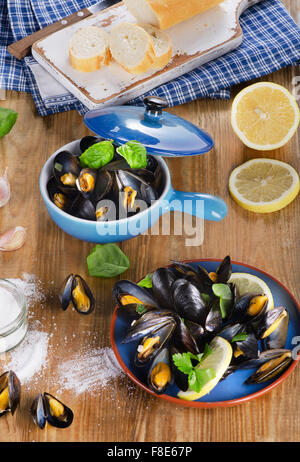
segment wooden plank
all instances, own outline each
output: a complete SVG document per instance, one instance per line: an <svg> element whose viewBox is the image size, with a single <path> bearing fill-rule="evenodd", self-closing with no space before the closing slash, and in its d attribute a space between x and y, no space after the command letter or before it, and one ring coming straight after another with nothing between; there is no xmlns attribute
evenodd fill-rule
<svg viewBox="0 0 300 462"><path fill-rule="evenodd" d="M2 101L6 99L6 90L2 89L0 89L0 100L2 100Z"/></svg>
<svg viewBox="0 0 300 462"><path fill-rule="evenodd" d="M0 441L159 441L245 442L300 441L300 404L297 393L300 383L300 371L299 366L286 381L264 397L234 408L207 410L197 410L173 406L147 394L136 387L126 378L118 379L95 393L89 392L77 396L75 392L66 391L59 395L74 410L75 418L71 428L60 430L49 427L42 431L35 427L28 413L30 404L36 393L46 391L56 394L61 386L55 375L58 365L71 358L75 352L90 347L109 347L109 329L113 304L111 296L111 289L115 280L104 280L88 277L85 258L94 246L70 237L58 229L49 217L38 190L38 178L42 166L51 153L68 142L89 133L78 113L73 111L43 118L37 116L30 95L8 91L4 105L19 111L19 118L11 133L0 140L0 173L7 167L12 189L11 202L1 209L0 218L1 231L18 224L27 227L28 237L24 248L12 253L0 253L1 277L20 277L24 271L36 274L43 284L43 289L47 297L45 302L30 306L30 323L40 322L39 328L52 335L47 366L37 377L24 387L21 408L13 415L0 418ZM205 223L203 245L198 248L185 247L182 236L143 236L121 243L120 247L131 260L131 268L124 274L127 278L135 280L159 266L167 264L169 260L202 257L220 257L230 254L233 258L259 267L274 275L300 300L299 262L300 201L299 197L286 208L274 214L260 216L244 211L230 199L227 185L230 172L237 165L260 154L243 146L233 133L230 124L230 101L200 100L170 109L172 113L183 117L213 133L216 147L209 155L187 159L168 160L174 187L181 190L208 192L220 195L229 205L229 216L220 223ZM96 312L84 318L71 310L62 313L56 297L57 290L64 277L71 272L77 272L86 278L98 300ZM300 171L300 131L283 149L263 155L288 162ZM292 79L300 71L291 67L264 78L292 89ZM295 1L285 1L286 6L293 8L294 15L299 9L294 8ZM233 91L234 96L242 86Z"/></svg>

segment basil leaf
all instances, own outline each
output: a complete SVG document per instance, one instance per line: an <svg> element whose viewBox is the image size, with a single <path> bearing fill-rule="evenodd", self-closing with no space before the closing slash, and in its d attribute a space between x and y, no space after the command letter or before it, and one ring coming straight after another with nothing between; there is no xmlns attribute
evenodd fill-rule
<svg viewBox="0 0 300 462"><path fill-rule="evenodd" d="M116 244L108 243L110 244L97 244L87 258L87 263L89 274L92 276L107 278L114 277L122 273L128 269L130 265L129 259L121 250Z"/></svg>
<svg viewBox="0 0 300 462"><path fill-rule="evenodd" d="M246 340L248 336L247 332L242 332L234 336L231 340L231 342L235 342L242 341Z"/></svg>
<svg viewBox="0 0 300 462"><path fill-rule="evenodd" d="M117 148L116 150L118 154L125 158L130 167L135 169L140 168L147 168L147 152L145 146L141 143L137 141L133 140L134 141L129 141L125 144Z"/></svg>
<svg viewBox="0 0 300 462"><path fill-rule="evenodd" d="M11 109L7 108L0 108L0 138L1 138L10 132L16 121L18 116L17 112Z"/></svg>
<svg viewBox="0 0 300 462"><path fill-rule="evenodd" d="M212 285L212 289L215 295L220 298L225 299L231 300L232 298L232 293L230 287L226 284L220 283L216 283Z"/></svg>
<svg viewBox="0 0 300 462"><path fill-rule="evenodd" d="M143 279L137 284L141 287L149 288L152 288L152 279L153 273L150 273L146 275L144 279Z"/></svg>
<svg viewBox="0 0 300 462"><path fill-rule="evenodd" d="M81 166L85 168L87 167L91 168L98 169L106 165L112 160L114 155L114 151L113 140L105 140L94 144L87 149L79 158Z"/></svg>

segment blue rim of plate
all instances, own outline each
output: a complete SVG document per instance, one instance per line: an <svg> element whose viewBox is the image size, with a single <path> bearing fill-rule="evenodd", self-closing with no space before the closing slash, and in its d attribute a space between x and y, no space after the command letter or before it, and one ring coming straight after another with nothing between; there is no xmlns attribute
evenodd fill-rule
<svg viewBox="0 0 300 462"><path fill-rule="evenodd" d="M271 380L261 384L245 385L244 380L253 373L255 369L243 370L236 371L225 379L218 383L216 387L208 394L196 401L186 401L177 397L177 393L179 389L175 384L170 386L164 394L159 395L149 389L145 383L145 378L147 369L136 367L133 363L133 357L136 346L136 342L125 344L121 343L129 326L129 322L118 316L118 307L116 306L113 313L110 331L111 344L116 357L121 367L127 376L137 385L152 395L169 402L178 405L195 408L207 408L228 407L240 404L257 398L270 391L280 384L290 375L297 365L300 355L296 358L286 370L275 380ZM232 261L232 268L233 272L240 272L249 273L259 277L268 285L272 293L274 301L274 306L284 305L288 311L290 318L286 348L292 349L295 343L292 343L293 338L300 334L300 306L294 297L284 285L272 276L264 271L250 265L234 261ZM215 271L222 259L207 258L203 259L183 260L184 263L189 263L193 265L200 264L209 271Z"/></svg>

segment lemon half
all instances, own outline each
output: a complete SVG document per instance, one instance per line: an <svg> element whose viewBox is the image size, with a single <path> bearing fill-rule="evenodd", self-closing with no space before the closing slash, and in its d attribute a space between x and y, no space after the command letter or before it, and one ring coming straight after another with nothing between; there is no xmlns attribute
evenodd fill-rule
<svg viewBox="0 0 300 462"><path fill-rule="evenodd" d="M300 112L296 101L292 94L284 87L270 82L261 82L249 86L238 93L233 102L231 112L231 120L232 128L243 143L249 147L258 150L271 150L279 148L285 145L292 137L295 133L299 124L300 118Z"/></svg>

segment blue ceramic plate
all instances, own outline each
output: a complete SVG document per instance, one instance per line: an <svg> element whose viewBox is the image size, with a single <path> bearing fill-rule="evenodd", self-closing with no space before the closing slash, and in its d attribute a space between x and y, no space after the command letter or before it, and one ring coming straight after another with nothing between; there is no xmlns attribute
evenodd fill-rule
<svg viewBox="0 0 300 462"><path fill-rule="evenodd" d="M281 383L291 373L298 363L299 359L294 360L286 371L277 378L261 384L246 385L244 382L256 369L242 370L236 371L218 384L209 394L196 401L189 402L177 398L177 394L179 390L176 385L169 386L165 394L159 395L156 394L146 386L146 382L147 368L135 367L133 360L137 344L136 342L125 344L121 344L131 323L123 319L117 314L117 309L116 307L112 318L111 331L111 342L116 356L124 372L138 385L153 395L179 405L184 405L190 407L207 408L231 406L250 400L262 395ZM274 306L285 306L289 313L290 318L286 348L293 349L296 345L292 343L293 338L300 335L300 307L296 300L284 286L278 281L268 274L260 270L250 266L233 261L232 266L233 272L244 272L252 274L262 279L269 287L272 293L274 300ZM209 272L215 271L221 260L213 259L207 259L205 260L199 260L185 261L193 265L200 264Z"/></svg>

